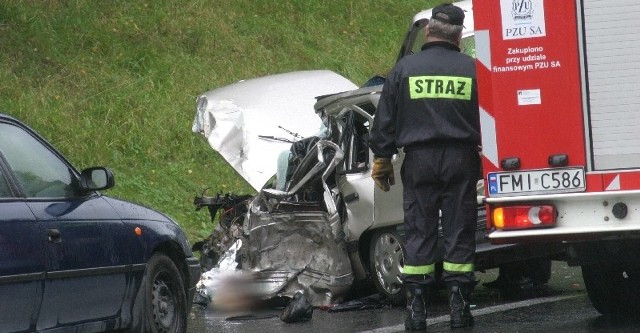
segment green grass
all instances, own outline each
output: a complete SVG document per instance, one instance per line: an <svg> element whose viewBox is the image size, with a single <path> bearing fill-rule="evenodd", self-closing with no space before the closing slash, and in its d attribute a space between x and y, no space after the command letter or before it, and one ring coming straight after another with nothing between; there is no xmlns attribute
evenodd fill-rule
<svg viewBox="0 0 640 333"><path fill-rule="evenodd" d="M412 16L419 10L433 6L435 1L414 0L392 1L226 0L217 1L193 0L12 0L0 4L0 111L24 121L47 138L79 168L100 165L111 167L116 176L116 187L106 194L157 208L177 220L184 228L192 241L209 234L212 228L207 211L195 212L192 202L194 196L208 187L213 195L217 192L252 193L252 189L209 147L204 138L191 132L196 96L201 93L236 81L270 74L311 69L328 69L341 74L359 85L375 74L384 75L392 65Z"/></svg>

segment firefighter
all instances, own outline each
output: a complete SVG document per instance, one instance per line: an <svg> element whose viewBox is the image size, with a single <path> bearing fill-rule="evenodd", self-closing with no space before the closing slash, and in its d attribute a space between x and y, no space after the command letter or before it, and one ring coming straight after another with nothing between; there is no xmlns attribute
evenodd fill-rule
<svg viewBox="0 0 640 333"><path fill-rule="evenodd" d="M469 297L476 283L474 271L475 235L477 214L476 185L480 171L480 159L479 155L480 133L475 64L474 59L460 52L459 46L464 19L464 11L455 5L443 4L433 9L431 18L425 30L426 42L421 51L400 60L391 71L384 85L372 127L371 148L374 154L372 177L379 188L387 192L395 182L391 158L401 147L405 154L400 173L403 186L403 201L405 234L404 245L404 266L402 274L403 285L407 293L407 307L405 325L407 331L426 330L426 307L429 288L435 284L435 250L440 210L445 248L442 281L447 285L452 328L473 326L473 318L469 309Z"/></svg>

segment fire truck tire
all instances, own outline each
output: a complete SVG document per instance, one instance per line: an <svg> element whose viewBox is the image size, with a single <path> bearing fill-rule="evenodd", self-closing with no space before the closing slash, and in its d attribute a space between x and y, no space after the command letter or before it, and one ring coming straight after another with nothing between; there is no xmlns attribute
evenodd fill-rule
<svg viewBox="0 0 640 333"><path fill-rule="evenodd" d="M640 309L640 263L627 263L625 264L605 264L583 265L582 268L583 277L588 294L595 309L602 314L614 317L620 317L637 314Z"/></svg>
<svg viewBox="0 0 640 333"><path fill-rule="evenodd" d="M389 300L389 302L395 305L403 305L406 299L400 276L404 264L403 255L403 248L401 244L401 240L397 232L392 229L384 229L376 232L373 236L370 245L370 261L372 277L377 290L383 296Z"/></svg>

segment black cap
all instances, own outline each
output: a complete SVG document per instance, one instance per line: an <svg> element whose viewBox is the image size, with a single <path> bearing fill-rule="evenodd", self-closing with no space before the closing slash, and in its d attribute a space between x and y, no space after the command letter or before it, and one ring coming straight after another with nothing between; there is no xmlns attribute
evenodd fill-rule
<svg viewBox="0 0 640 333"><path fill-rule="evenodd" d="M456 6L452 4L447 3L438 6L432 9L432 18L442 22L454 25L463 25L465 16L464 12L461 8Z"/></svg>

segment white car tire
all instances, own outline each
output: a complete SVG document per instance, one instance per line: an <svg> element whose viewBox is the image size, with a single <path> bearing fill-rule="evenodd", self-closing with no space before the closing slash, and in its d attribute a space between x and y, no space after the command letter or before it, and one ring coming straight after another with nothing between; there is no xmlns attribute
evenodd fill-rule
<svg viewBox="0 0 640 333"><path fill-rule="evenodd" d="M394 229L385 229L374 233L370 246L370 266L372 278L378 292L389 300L393 305L403 305L406 299L405 292L404 292L400 275L404 264L403 253L403 249L399 235Z"/></svg>

